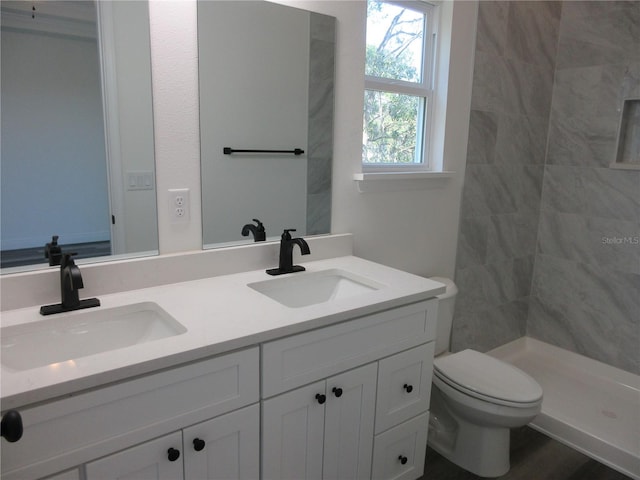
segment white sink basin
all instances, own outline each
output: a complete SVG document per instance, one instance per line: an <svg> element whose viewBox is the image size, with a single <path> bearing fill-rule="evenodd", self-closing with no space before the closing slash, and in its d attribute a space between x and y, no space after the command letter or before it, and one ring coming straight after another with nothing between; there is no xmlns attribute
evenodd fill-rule
<svg viewBox="0 0 640 480"><path fill-rule="evenodd" d="M1 350L1 362L4 367L19 371L45 366L134 345L186 333L187 329L156 304L151 302L145 302L107 309L98 308L94 310L56 315L41 321L0 328Z"/></svg>
<svg viewBox="0 0 640 480"><path fill-rule="evenodd" d="M323 271L308 273L297 273L280 278L247 284L249 287L288 307L297 308L351 297L371 292L384 287L384 285L339 269L332 269Z"/></svg>

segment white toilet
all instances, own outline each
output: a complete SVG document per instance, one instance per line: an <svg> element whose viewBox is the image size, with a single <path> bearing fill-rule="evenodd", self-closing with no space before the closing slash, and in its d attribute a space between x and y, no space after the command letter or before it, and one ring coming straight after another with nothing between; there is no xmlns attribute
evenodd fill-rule
<svg viewBox="0 0 640 480"><path fill-rule="evenodd" d="M439 297L438 320L429 426L428 443L433 449L457 465L481 477L495 477L505 474L510 468L509 457L510 429L528 424L540 411L542 400L542 388L533 378L515 367L485 354L472 350L466 350L453 354L449 352L454 305L457 288L451 280L439 277L431 278L446 285L447 291Z"/></svg>

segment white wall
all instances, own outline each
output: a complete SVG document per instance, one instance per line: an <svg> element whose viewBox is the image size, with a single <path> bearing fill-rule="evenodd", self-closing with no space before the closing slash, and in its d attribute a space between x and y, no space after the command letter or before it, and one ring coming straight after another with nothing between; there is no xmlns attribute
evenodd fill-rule
<svg viewBox="0 0 640 480"><path fill-rule="evenodd" d="M308 152L307 139L309 75L309 43L310 15L306 12L264 2L203 2L198 9L198 21L203 27L199 34L199 66L203 80L200 84L200 105L205 106L200 114L203 218L204 243L209 244L246 240L241 234L242 226L257 218L264 222L269 236L277 238L284 228L296 228L299 235L305 235L307 203L307 156L251 154L223 155L223 148L287 150L298 147ZM233 95L224 94L233 90Z"/></svg>
<svg viewBox="0 0 640 480"><path fill-rule="evenodd" d="M360 170L360 163L366 5L364 1L279 1L337 17L336 95L333 185L332 232L354 232L356 255L419 274L436 274L452 276L454 271L459 208L466 153L477 4L473 2L443 2L443 14L452 16L455 35L445 29L441 34L445 42L451 42L451 68L447 77L449 100L446 116L446 134L443 145L445 169L457 171L455 178L426 183L420 189L358 194L352 175ZM151 0L150 7L156 131L156 150L160 246L161 253L201 249L200 196L200 179L198 125L196 2L192 0L176 1ZM162 206L166 204L166 189L186 186L192 190L192 222L184 226L171 224Z"/></svg>

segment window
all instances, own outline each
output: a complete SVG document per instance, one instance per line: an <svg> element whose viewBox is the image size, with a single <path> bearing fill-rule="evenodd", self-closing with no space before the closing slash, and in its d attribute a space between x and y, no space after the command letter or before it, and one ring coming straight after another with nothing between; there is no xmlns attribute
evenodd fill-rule
<svg viewBox="0 0 640 480"><path fill-rule="evenodd" d="M418 0L410 1L368 0L367 9L366 54L362 159L364 171L401 171L430 170L429 159L429 136L433 94L434 47L435 41L436 9L434 5Z"/></svg>

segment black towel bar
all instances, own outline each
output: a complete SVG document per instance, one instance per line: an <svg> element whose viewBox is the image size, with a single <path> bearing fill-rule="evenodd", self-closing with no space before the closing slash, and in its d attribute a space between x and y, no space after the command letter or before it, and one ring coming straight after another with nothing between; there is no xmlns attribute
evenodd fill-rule
<svg viewBox="0 0 640 480"><path fill-rule="evenodd" d="M299 155L303 154L305 151L299 148L296 148L292 150L267 150L245 149L233 149L229 147L223 147L223 154L228 155L235 153L281 153Z"/></svg>

